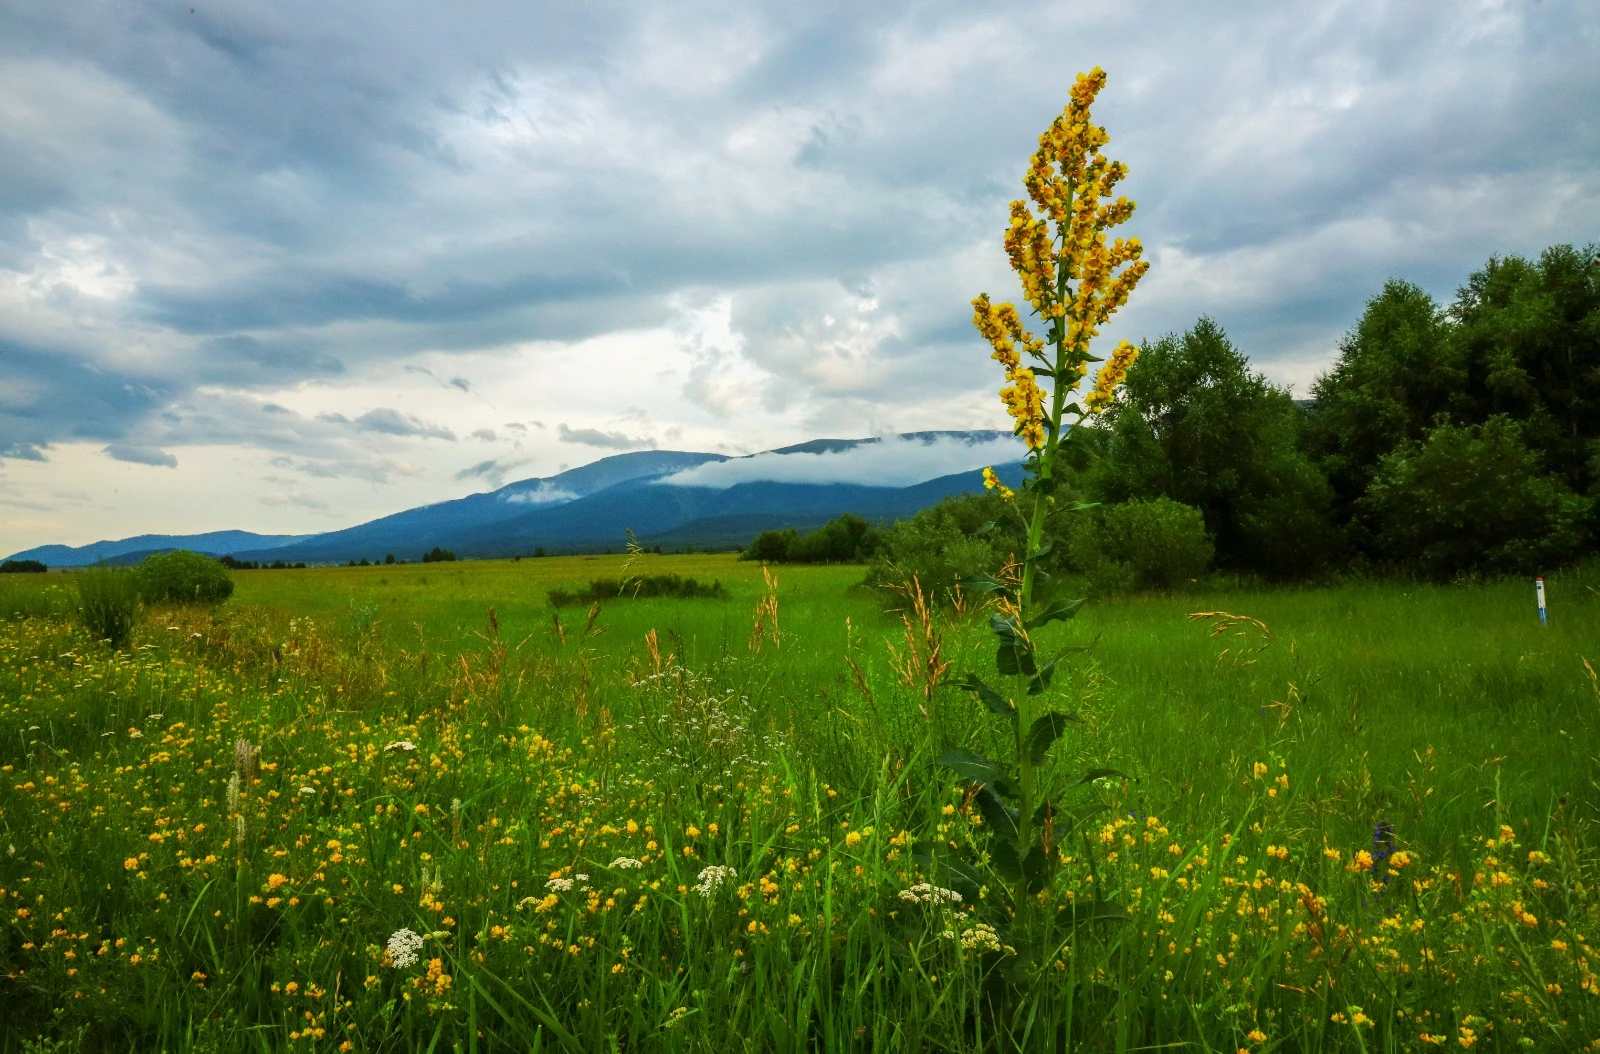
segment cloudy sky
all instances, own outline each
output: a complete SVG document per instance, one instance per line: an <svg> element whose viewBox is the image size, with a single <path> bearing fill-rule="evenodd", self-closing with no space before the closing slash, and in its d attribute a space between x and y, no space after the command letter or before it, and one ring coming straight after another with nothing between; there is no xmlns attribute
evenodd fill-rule
<svg viewBox="0 0 1600 1054"><path fill-rule="evenodd" d="M1028 155L1079 71L1099 63L1111 77L1097 110L1141 208L1127 229L1146 243L1154 266L1108 338L1157 336L1210 313L1269 376L1303 390L1385 277L1408 277L1444 299L1487 257L1600 238L1600 9L1586 0L1038 3L499 3L9 0L0 7L0 551L161 530L317 531L645 446L743 453L815 437L1003 425L994 367L967 324L974 292L1015 295L998 241Z"/></svg>

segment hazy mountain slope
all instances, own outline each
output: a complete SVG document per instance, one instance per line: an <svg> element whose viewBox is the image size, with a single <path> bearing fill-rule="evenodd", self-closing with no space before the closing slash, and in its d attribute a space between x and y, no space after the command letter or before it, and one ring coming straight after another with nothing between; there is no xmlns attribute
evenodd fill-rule
<svg viewBox="0 0 1600 1054"><path fill-rule="evenodd" d="M167 535L149 534L111 541L100 541L82 546L46 545L14 554L11 559L36 559L52 567L72 567L92 565L104 560L133 554L182 548L214 555L221 555L245 549L267 551L300 541L311 536L299 535L265 535L247 531L227 530L190 535Z"/></svg>
<svg viewBox="0 0 1600 1054"><path fill-rule="evenodd" d="M299 561L346 561L350 559L381 559L389 553L412 561L436 545L458 550L458 541L487 526L524 516L533 510L560 505L640 476L653 477L723 458L720 454L668 451L642 451L617 455L554 476L513 482L498 490L411 509L349 528L313 536L269 558ZM261 559L265 553L240 552L241 559Z"/></svg>

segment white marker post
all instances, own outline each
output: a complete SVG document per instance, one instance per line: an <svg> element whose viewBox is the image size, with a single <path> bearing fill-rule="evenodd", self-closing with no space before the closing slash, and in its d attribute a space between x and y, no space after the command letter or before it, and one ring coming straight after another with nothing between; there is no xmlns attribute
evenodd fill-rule
<svg viewBox="0 0 1600 1054"><path fill-rule="evenodd" d="M1536 593L1539 619L1542 627L1547 625L1547 615L1544 580L1541 576L1536 579Z"/></svg>

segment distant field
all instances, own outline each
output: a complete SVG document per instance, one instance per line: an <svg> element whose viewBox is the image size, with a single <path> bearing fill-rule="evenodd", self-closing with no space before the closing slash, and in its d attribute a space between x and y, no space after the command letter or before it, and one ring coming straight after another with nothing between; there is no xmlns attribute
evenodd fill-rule
<svg viewBox="0 0 1600 1054"><path fill-rule="evenodd" d="M752 632L767 585L761 567L725 556L648 557L635 571L722 581L728 600L614 600L597 613L548 606L547 591L622 574L622 556L235 573L236 595L217 611L150 611L128 651L113 654L72 625L62 575L0 581L0 610L35 612L0 624L0 843L0 982L2 1051L41 1031L73 1049L514 1049L1053 1049L1096 1036L1094 1049L1330 1050L1577 1049L1600 1037L1600 985L1586 944L1600 928L1595 859L1600 770L1600 692L1583 663L1600 661L1600 578L1591 570L1550 579L1551 624L1538 625L1530 582L1427 588L1387 582L1298 590L1223 589L1092 603L1050 639L1095 645L1055 692L1055 705L1083 716L1054 756L1055 779L1104 763L1138 777L1073 792L1109 809L1062 852L1063 895L1113 903L1132 920L1067 936L1053 966L1018 988L1006 952L959 939L1000 909L973 893L956 908L909 904L899 892L930 876L911 860L914 846L953 843L981 866L981 831L957 780L929 762L946 745L992 749L991 725L963 693L926 688L930 639L955 673L992 667L991 639L978 612L947 612L914 631L918 664L890 595L860 588L861 567L776 567L778 634ZM383 947L404 926L426 945L412 967ZM1222 611L1257 619L1215 637L1192 613ZM1387 824L1402 864L1361 862ZM732 868L726 889L707 881L708 866Z"/></svg>
<svg viewBox="0 0 1600 1054"><path fill-rule="evenodd" d="M1582 661L1600 662L1600 576L1573 574L1549 582L1552 622L1539 626L1530 583L1440 587L1377 583L1323 589L1239 591L1090 603L1065 635L1096 642L1078 685L1096 719L1094 741L1083 748L1142 775L1141 794L1164 813L1225 795L1225 773L1251 752L1271 749L1330 796L1336 809L1361 817L1386 810L1402 817L1413 785L1436 787L1408 835L1445 844L1497 804L1531 823L1566 794L1583 803L1600 803L1600 704ZM422 638L441 651L482 649L488 608L495 608L503 637L539 650L551 646L549 590L622 575L624 556L600 556L236 573L235 606L256 605L317 619L333 631L345 630L369 608L387 642L409 647ZM890 676L886 645L902 634L890 598L857 587L864 569L852 566L779 566L782 628L788 638L769 690L788 708L834 699L850 710L845 620L850 619L852 652L876 679ZM746 649L753 605L764 590L761 566L725 555L651 556L634 570L721 581L734 595L730 601L621 600L606 607L593 648L617 667L641 654L646 631L677 636L679 653L698 666ZM1187 615L1212 609L1252 616L1267 624L1272 640L1252 634L1214 638ZM968 624L951 630L957 668L986 669L989 635ZM1228 646L1252 650L1249 666L1217 657ZM582 625L584 611L564 609L561 619Z"/></svg>

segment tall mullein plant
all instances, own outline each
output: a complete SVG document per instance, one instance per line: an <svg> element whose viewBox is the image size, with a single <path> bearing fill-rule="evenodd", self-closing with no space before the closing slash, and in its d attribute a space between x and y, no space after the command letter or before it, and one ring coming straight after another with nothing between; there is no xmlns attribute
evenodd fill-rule
<svg viewBox="0 0 1600 1054"><path fill-rule="evenodd" d="M1066 650L1049 657L1036 645L1035 632L1050 622L1072 618L1083 601L1051 596L1041 561L1053 544L1044 531L1058 481L1052 477L1055 454L1073 426L1111 406L1138 349L1124 340L1104 360L1091 355L1091 342L1149 268L1137 238L1107 240L1107 231L1127 221L1135 203L1113 192L1128 171L1123 163L1100 156L1109 135L1091 121L1091 105L1107 79L1099 68L1076 78L1069 105L1042 136L1024 180L1029 200L1014 200L1004 245L1032 313L1044 327L1042 337L1026 329L1014 303L994 304L986 293L973 300L975 326L993 347L993 357L1004 366L1006 383L999 393L1028 451L1020 495L1002 484L992 469L985 469L985 483L1007 501L1027 525L1026 551L1007 574L967 578L968 587L995 594L991 626L998 642L997 669L1016 689L1003 692L971 674L953 683L973 693L989 710L1007 722L1014 744L1013 764L999 764L962 749L945 753L940 762L970 780L991 835L990 857L997 870L1013 884L1013 931L1018 941L1027 939L1030 906L1050 883L1056 847L1068 821L1044 795L1038 772L1074 715L1046 708L1042 699ZM1077 391L1095 362L1102 363L1091 389L1080 398ZM1092 770L1079 783L1111 774L1109 770Z"/></svg>

